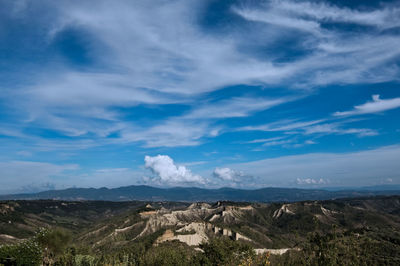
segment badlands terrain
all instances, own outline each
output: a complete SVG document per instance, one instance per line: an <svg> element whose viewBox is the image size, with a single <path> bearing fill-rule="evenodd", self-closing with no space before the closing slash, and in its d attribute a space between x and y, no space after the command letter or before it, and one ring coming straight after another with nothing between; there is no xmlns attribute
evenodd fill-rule
<svg viewBox="0 0 400 266"><path fill-rule="evenodd" d="M204 253L204 244L220 239L246 245L252 248L255 254L269 254L271 261L278 264L285 260L299 259L315 248L321 249L330 245L339 245L335 250L347 249L352 244L358 257L369 244L374 248L369 252L378 262L398 263L400 256L400 196L395 196L317 201L307 201L291 203L257 203L217 202L213 203L153 202L128 201L124 202L92 201L60 201L52 200L4 201L0 202L0 242L5 245L21 243L33 237L39 228L62 230L71 236L68 246L80 253L98 258L106 254L114 256L122 252L129 253L130 248L146 242L142 252L167 245L177 245L191 254ZM317 245L325 241L327 245Z"/></svg>

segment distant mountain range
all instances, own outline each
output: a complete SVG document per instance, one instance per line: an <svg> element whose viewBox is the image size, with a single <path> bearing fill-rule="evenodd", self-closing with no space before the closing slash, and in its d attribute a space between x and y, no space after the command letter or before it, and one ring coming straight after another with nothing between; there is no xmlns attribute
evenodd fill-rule
<svg viewBox="0 0 400 266"><path fill-rule="evenodd" d="M126 186L112 189L104 188L72 188L61 190L53 190L27 194L0 195L0 200L21 200L44 199L73 200L89 200L122 201L139 200L148 201L181 201L190 202L201 201L205 202L226 201L270 202L290 202L306 200L325 200L339 198L347 198L365 196L392 195L400 195L400 186L386 187L374 187L354 189L342 189L338 190L316 189L278 188L272 187L250 190L230 188L208 189L192 187L159 188L148 186Z"/></svg>

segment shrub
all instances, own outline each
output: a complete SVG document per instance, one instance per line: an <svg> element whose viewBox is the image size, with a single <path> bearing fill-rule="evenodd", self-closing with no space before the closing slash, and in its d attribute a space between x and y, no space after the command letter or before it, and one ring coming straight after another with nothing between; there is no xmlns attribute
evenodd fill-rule
<svg viewBox="0 0 400 266"><path fill-rule="evenodd" d="M75 258L75 265L78 266L94 266L96 261L95 257L88 255L76 255Z"/></svg>
<svg viewBox="0 0 400 266"><path fill-rule="evenodd" d="M46 228L40 228L36 234L34 238L35 241L46 250L47 250L55 255L57 255L63 253L65 248L70 240L70 235L64 231L59 229L54 229L50 230Z"/></svg>
<svg viewBox="0 0 400 266"><path fill-rule="evenodd" d="M37 242L32 240L30 240L17 244L5 245L0 246L0 264L11 265L40 265L42 261L42 250L40 246Z"/></svg>
<svg viewBox="0 0 400 266"><path fill-rule="evenodd" d="M200 257L199 260L201 264L212 265L237 265L245 262L250 259L255 257L255 253L253 249L250 245L242 243L238 241L234 241L227 238L214 238L207 243L201 244L200 247L204 252L204 253L197 255Z"/></svg>

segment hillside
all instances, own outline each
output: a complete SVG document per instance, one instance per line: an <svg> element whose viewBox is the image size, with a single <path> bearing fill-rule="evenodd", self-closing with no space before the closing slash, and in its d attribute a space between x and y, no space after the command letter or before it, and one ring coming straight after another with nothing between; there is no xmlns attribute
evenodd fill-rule
<svg viewBox="0 0 400 266"><path fill-rule="evenodd" d="M338 245L332 250L343 253L344 259L348 255L345 251L353 245L357 256L364 252L366 247L373 246L369 254L380 262L384 261L394 265L400 259L400 195L389 197L366 197L362 198L278 203L242 203L222 201L214 203L134 202L82 201L78 202L45 200L31 201L4 201L0 203L0 244L18 243L34 236L39 227L53 228L70 234L72 240L69 245L76 251L97 258L107 256L113 259L123 256L133 257L139 249L143 256L151 249L169 248L178 245L181 254L197 254L199 248L205 249L204 243L215 243L219 238L250 246L258 254L271 253L270 260L276 264L303 260L318 248L328 250L329 245Z"/></svg>

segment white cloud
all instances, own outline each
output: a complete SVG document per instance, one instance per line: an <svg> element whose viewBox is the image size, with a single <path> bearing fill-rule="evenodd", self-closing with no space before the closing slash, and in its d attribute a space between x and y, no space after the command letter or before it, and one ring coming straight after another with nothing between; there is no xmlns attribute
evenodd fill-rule
<svg viewBox="0 0 400 266"><path fill-rule="evenodd" d="M263 146L266 147L275 146L279 146L289 144L293 142L293 140L289 139L285 139L287 140L272 141L263 143L262 147Z"/></svg>
<svg viewBox="0 0 400 266"><path fill-rule="evenodd" d="M129 171L129 168L106 168L104 169L99 169L95 171L98 173L117 173Z"/></svg>
<svg viewBox="0 0 400 266"><path fill-rule="evenodd" d="M280 140L284 138L285 137L271 137L273 138L257 139L254 140L243 142L240 143L247 143L252 144L259 143L263 143L267 142Z"/></svg>
<svg viewBox="0 0 400 266"><path fill-rule="evenodd" d="M398 19L394 18L400 14L400 9L392 7L385 7L378 10L370 10L362 11L354 9L350 9L345 7L338 7L325 2L295 1L278 1L274 0L272 3L274 7L283 11L289 12L296 16L311 20L323 21L340 22L352 23L375 26L383 28L389 28L394 26L398 23Z"/></svg>
<svg viewBox="0 0 400 266"><path fill-rule="evenodd" d="M249 6L243 5L233 8L234 12L249 20L257 21L284 27L292 28L297 30L308 31L317 34L321 34L324 30L321 24L325 22L329 22L352 23L361 25L374 26L381 29L391 28L399 25L399 21L400 9L392 6L380 7L380 9L361 11L356 9L352 9L344 7L340 7L324 2L299 1L281 0L266 1L260 7L256 8Z"/></svg>
<svg viewBox="0 0 400 266"><path fill-rule="evenodd" d="M335 84L372 83L398 79L399 68L390 62L399 57L400 51L398 44L400 37L395 34L380 34L380 31L400 25L400 9L396 6L382 6L372 10L364 11L331 5L326 3L319 3L308 1L266 1L259 5L244 2L233 8L234 12L249 21L263 23L270 36L283 36L291 34L290 31L294 31L303 38L300 50L306 47L308 51L314 51L307 55L291 62L287 65L288 69L286 77L289 84L307 88L322 85ZM373 30L355 31L337 27L333 29L324 26L325 22L357 24L377 28Z"/></svg>
<svg viewBox="0 0 400 266"><path fill-rule="evenodd" d="M20 126L6 125L0 129L0 134L26 139L36 144L30 146L40 150L59 149L78 149L107 144L143 143L143 147L171 147L200 145L207 138L214 137L229 129L213 124L215 120L236 117L245 117L295 99L287 97L277 98L236 97L218 101L198 102L205 93L217 90L225 86L240 84L251 85L296 85L314 88L318 85L366 82L378 82L399 79L398 67L391 64L400 55L399 36L388 31L381 35L381 30L399 26L399 7L384 6L364 11L308 1L271 1L264 5L253 5L254 1L242 1L243 5L232 8L235 13L250 21L258 21L264 27L248 27L245 33L231 25L235 33L222 34L215 32L209 34L197 24L198 12L204 7L202 1L121 1L110 5L107 1L74 1L40 2L40 5L48 5L48 10L55 15L43 25L32 25L45 31L49 45L66 31L72 29L83 31L88 38L90 52L96 59L96 67L73 69L66 65L36 66L29 79L29 87L19 84L20 88L9 90L0 96L21 119ZM240 130L256 130L313 135L336 134L353 134L361 137L378 135L374 129L345 127L343 123L329 123L325 120L301 121L286 120L259 126L244 127ZM141 105L157 105L175 103L185 104L191 109L178 117L166 117L147 126L126 120L123 112L116 110ZM262 57L257 57L240 48L251 44L266 51L271 49L290 33L288 29L297 31L300 43L298 49L306 55L276 64L276 55L266 54ZM373 101L357 106L353 110L334 113L336 117L382 112L399 107L400 98L382 99L375 97ZM55 130L73 138L56 142L37 138L29 138L24 130L26 125L36 128ZM340 28L332 30L323 27L325 22L355 23L374 27L373 31L349 32ZM290 139L253 140L268 146L289 144ZM20 16L33 15L17 1L15 8ZM251 34L258 35L256 39L246 37ZM116 134L116 138L106 139L110 134Z"/></svg>
<svg viewBox="0 0 400 266"><path fill-rule="evenodd" d="M288 131L305 128L305 127L320 123L326 120L322 120L304 121L288 120L283 120L275 122L257 126L248 126L237 129L240 131L265 131L267 132L272 131L270 132L277 131Z"/></svg>
<svg viewBox="0 0 400 266"><path fill-rule="evenodd" d="M244 175L242 172L235 171L229 168L220 168L218 167L214 169L213 176L224 181L226 181L239 182L240 180Z"/></svg>
<svg viewBox="0 0 400 266"><path fill-rule="evenodd" d="M187 121L183 121L179 119L170 119L157 124L150 128L130 127L128 126L120 131L121 137L117 142L121 143L134 142L144 142L144 147L168 147L191 146L195 146L201 143L200 138L207 136L214 136L218 133L218 129L212 127L206 122Z"/></svg>
<svg viewBox="0 0 400 266"><path fill-rule="evenodd" d="M369 82L398 80L398 67L389 64L400 55L399 37L393 33L379 34L369 31L347 34L346 30L329 30L320 25L327 21L356 23L383 29L399 25L399 9L385 6L367 11L354 10L321 3L290 1L273 1L263 5L253 5L254 1L242 1L243 5L233 8L234 12L248 20L263 22L266 29L260 31L260 27L248 28L244 32L232 25L233 31L226 34L214 32L210 34L197 23L205 2L185 0L167 1L134 1L122 0L110 5L109 1L57 1L57 5L49 1L32 2L29 6L42 5L54 15L44 18L40 25L31 25L36 29L43 29L44 35L38 37L45 39L49 45L65 32L72 29L84 32L87 37L89 53L96 59L95 66L78 69L56 62L49 67L35 66L29 79L29 85L10 90L0 96L10 103L7 107L22 117L20 127L28 126L56 130L70 137L95 136L97 142L115 132L120 138L119 143L142 141L147 147L166 146L192 146L202 143L201 138L217 136L222 129L211 127L209 121L198 123L197 119L212 120L248 116L294 99L285 97L277 99L243 97L196 105L204 93L214 91L226 86L241 84L250 85L281 85L314 87L327 84ZM179 119L159 121L155 126L142 126L127 122L123 112L117 109L142 105L159 105L172 103L184 104L193 107ZM242 48L251 45L266 51L274 48L287 34L286 27L301 31L299 50L307 54L287 62L275 63L279 58L272 54L258 57ZM32 16L31 9L21 7L17 2L14 7L20 16ZM11 129L0 129L5 134L18 134L18 130ZM250 34L255 35L256 39L246 38ZM302 125L290 125L292 129ZM279 131L285 128L274 128Z"/></svg>
<svg viewBox="0 0 400 266"><path fill-rule="evenodd" d="M398 98L386 99L380 99L380 95L373 95L372 97L373 101L372 102L368 102L361 105L355 106L353 110L349 111L339 112L334 113L334 116L349 116L366 114L370 114L382 112L393 109L399 108L400 106L400 97Z"/></svg>
<svg viewBox="0 0 400 266"><path fill-rule="evenodd" d="M316 144L318 143L312 140L306 140L305 143L307 145L311 145Z"/></svg>
<svg viewBox="0 0 400 266"><path fill-rule="evenodd" d="M308 135L313 134L323 134L321 135L330 134L335 134L340 135L353 134L358 136L359 137L374 136L379 135L379 132L375 130L366 128L343 128L342 123L323 123L325 124L315 125L303 128L304 132L304 134Z"/></svg>
<svg viewBox="0 0 400 266"><path fill-rule="evenodd" d="M299 141L297 137L290 138L290 134L286 134L286 136L269 138L265 139L258 139L251 141L243 142L253 144L261 143L263 147L280 146L284 148L297 148L302 147L306 145L310 145L317 144L316 142L312 140L308 140L304 141L303 142ZM254 151L263 151L266 149L257 148L252 150Z"/></svg>
<svg viewBox="0 0 400 266"><path fill-rule="evenodd" d="M217 136L223 131L223 127L212 125L216 119L236 117L246 117L257 111L261 111L286 102L292 100L292 98L265 99L246 97L237 97L215 102L202 104L194 107L185 114L178 116L168 118L155 125L147 128L135 127L125 124L121 125L120 133L121 143L128 142L143 141L145 147L161 147L194 146L202 143L202 138L207 137L213 137Z"/></svg>
<svg viewBox="0 0 400 266"><path fill-rule="evenodd" d="M46 29L50 29L48 33L50 42L70 28L86 31L93 39L90 44L93 46L91 51L105 67L100 70L89 71L61 70L54 68L34 78L28 90L24 88L23 93L17 95L30 101L33 109L38 112L43 108L67 108L69 112L75 111L87 117L115 118L115 114L109 108L115 106L134 106L138 104L162 104L174 102L185 102L188 96L193 96L218 89L224 86L240 83L250 83L258 79L273 80L283 72L269 62L257 61L236 50L236 41L229 38L204 34L195 24L196 13L204 5L196 1L178 1L156 1L144 2L120 1L110 7L108 1L97 1L95 6L91 1L73 2L61 1L56 5L50 4L48 8L58 15L47 21ZM96 43L104 48L97 51ZM89 4L92 12L87 12ZM44 114L38 113L39 117Z"/></svg>
<svg viewBox="0 0 400 266"><path fill-rule="evenodd" d="M166 155L158 155L153 157L149 156L145 156L145 167L151 170L156 176L155 178L160 181L160 184L167 185L176 185L199 184L205 184L205 179L198 175L193 174L189 169L184 166L179 166L175 165L173 159Z"/></svg>
<svg viewBox="0 0 400 266"><path fill-rule="evenodd" d="M322 135L335 134L339 135L352 134L356 135L360 137L371 136L375 136L379 134L376 130L365 128L345 128L344 125L353 121L330 122L326 119L322 119L318 120L307 121L287 120L283 120L262 125L254 126L248 126L237 129L237 130L242 131L255 131L278 132L283 132L289 134L295 133L299 133L307 135L317 134ZM266 142L264 146L270 146L288 143L291 141L289 140L277 140L275 141Z"/></svg>
<svg viewBox="0 0 400 266"><path fill-rule="evenodd" d="M310 32L316 34L320 31L320 27L319 23L310 20L306 20L294 17L288 16L283 15L278 12L272 12L277 10L270 12L264 10L251 8L233 8L233 11L244 18L250 21L253 21L266 23L281 27L290 28L307 32ZM280 6L280 3L276 4Z"/></svg>
<svg viewBox="0 0 400 266"><path fill-rule="evenodd" d="M242 171L238 171L227 167L216 167L212 174L213 179L209 180L209 185L216 187L224 187L228 186L230 187L253 188L258 188L264 184L258 182L257 178L251 175L246 174Z"/></svg>
<svg viewBox="0 0 400 266"><path fill-rule="evenodd" d="M186 119L198 119L221 118L244 117L251 115L251 113L268 109L295 99L286 97L275 99L264 99L260 97L256 98L246 97L236 97L230 99L224 100L210 104L208 104L194 108L193 111L182 117Z"/></svg>

